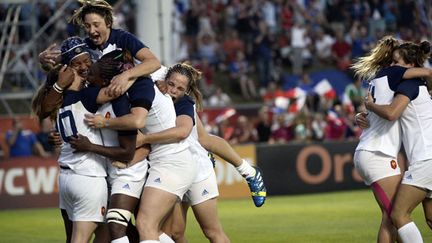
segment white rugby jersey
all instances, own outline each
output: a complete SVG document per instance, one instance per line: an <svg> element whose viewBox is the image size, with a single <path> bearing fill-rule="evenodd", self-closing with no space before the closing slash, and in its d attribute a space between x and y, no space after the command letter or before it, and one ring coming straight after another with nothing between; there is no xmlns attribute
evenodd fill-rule
<svg viewBox="0 0 432 243"><path fill-rule="evenodd" d="M199 142L198 131L197 127L196 122L195 123L190 134L187 139L188 142L190 146L190 150L194 159L198 164L198 168L196 177L194 183L199 182L205 179L207 179L210 174L215 172L214 171L213 165L208 155L208 151L204 148L203 148ZM197 120L198 116L194 105L194 111L195 121Z"/></svg>
<svg viewBox="0 0 432 243"><path fill-rule="evenodd" d="M59 165L62 167L68 167L76 173L81 175L105 177L107 175L105 159L101 156L94 153L86 152L74 153L74 149L72 149L69 143L70 137L79 134L86 136L94 144L102 145L102 142L99 130L95 130L84 124L84 115L88 113L95 113L98 108L96 100L100 88L92 87L90 88L85 88L80 91L74 91L66 90L64 93L64 99L61 108L59 109L56 123L57 129L62 137L63 142L61 146L61 151L58 160Z"/></svg>
<svg viewBox="0 0 432 243"><path fill-rule="evenodd" d="M165 80L166 75L168 71L168 68L166 66L162 65L161 66L159 69L154 72L150 74L150 78L154 81L163 80Z"/></svg>
<svg viewBox="0 0 432 243"><path fill-rule="evenodd" d="M199 182L205 179L207 179L210 173L214 172L212 163L208 156L208 151L202 147L199 141L198 132L196 123L197 117L196 107L194 102L189 96L185 95L178 100L174 104L177 116L183 115L187 115L191 117L193 121L193 127L190 134L186 139L189 145L189 150L191 151L193 158L193 162L197 163L198 167L197 174L194 182Z"/></svg>
<svg viewBox="0 0 432 243"><path fill-rule="evenodd" d="M356 150L362 150L380 152L390 156L396 157L400 149L401 143L401 128L398 120L394 121L389 121L382 118L372 112L369 112L367 117L370 125L369 128L363 130L358 144ZM370 81L369 91L373 97L376 104L382 105L386 105L391 103L394 97L396 88L401 81L406 68L398 66L392 66L380 70L376 76L376 78Z"/></svg>
<svg viewBox="0 0 432 243"><path fill-rule="evenodd" d="M172 99L169 95L165 95L160 92L158 88L154 85L155 96L154 97L151 108L149 111L144 128L140 129L145 133L156 133L176 126L176 114L173 103ZM163 156L165 154L170 154L177 153L186 149L188 149L189 146L185 139L177 143L151 144L150 160L150 164L152 164L152 160L159 157Z"/></svg>
<svg viewBox="0 0 432 243"><path fill-rule="evenodd" d="M92 58L99 59L103 55L115 50L127 50L131 53L134 58L140 49L148 47L142 43L137 37L130 33L126 31L118 29L111 29L110 35L107 41L103 46L103 49L99 49L99 47L94 44L89 37L85 38L85 41L89 47L92 51ZM138 62L137 60L134 61Z"/></svg>
<svg viewBox="0 0 432 243"><path fill-rule="evenodd" d="M402 127L402 139L409 163L412 164L418 161L432 159L432 101L424 81L419 79L413 79L411 80L406 80L399 85L397 93L407 96L411 101L406 108L399 119Z"/></svg>
<svg viewBox="0 0 432 243"><path fill-rule="evenodd" d="M131 167L120 169L111 165L111 159L105 157L107 162L108 172L109 177L112 179L119 178L117 177L127 178L132 181L138 181L144 179L146 175L141 172L145 171L148 165L147 160L142 161L138 163ZM106 103L98 109L97 113L107 118L113 118L117 117L122 116L129 113L129 102L125 96L121 96L112 103ZM102 142L104 146L109 147L115 147L119 146L119 142L118 137L123 135L127 135L136 132L132 131L119 131L106 128L101 129Z"/></svg>
<svg viewBox="0 0 432 243"><path fill-rule="evenodd" d="M107 128L101 128L102 142L104 146L114 147L119 146L118 138L118 134L116 130L111 129ZM114 118L118 117L114 112L112 104L109 102L107 103L106 103L101 106L100 107L96 113L101 115L106 118Z"/></svg>

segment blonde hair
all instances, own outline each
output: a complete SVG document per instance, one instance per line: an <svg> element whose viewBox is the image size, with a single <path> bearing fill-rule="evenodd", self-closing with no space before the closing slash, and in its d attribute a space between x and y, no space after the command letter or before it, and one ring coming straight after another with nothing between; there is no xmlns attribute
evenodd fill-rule
<svg viewBox="0 0 432 243"><path fill-rule="evenodd" d="M188 83L188 87L186 91L186 94L190 94L195 101L197 109L197 111L201 111L202 107L202 95L200 91L198 86L198 82L201 78L202 77L202 73L187 63L178 63L180 64L176 64L169 68L166 75L166 79L167 79L174 73L178 73L183 75L187 77L189 81Z"/></svg>
<svg viewBox="0 0 432 243"><path fill-rule="evenodd" d="M393 53L394 49L400 45L397 39L391 36L386 36L381 39L375 47L365 56L358 58L355 63L350 67L355 71L355 76L363 80L371 80L381 68L391 65L393 58Z"/></svg>

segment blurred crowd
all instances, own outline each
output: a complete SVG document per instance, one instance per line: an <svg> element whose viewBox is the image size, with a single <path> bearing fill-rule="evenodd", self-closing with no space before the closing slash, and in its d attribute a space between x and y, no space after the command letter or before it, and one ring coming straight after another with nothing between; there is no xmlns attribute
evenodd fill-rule
<svg viewBox="0 0 432 243"><path fill-rule="evenodd" d="M222 137L234 144L257 142L274 143L287 143L297 141L341 141L358 138L361 132L354 120L355 113L363 109L361 105L366 89L360 80L354 79L349 68L355 58L362 56L368 52L380 38L386 35L392 35L402 40L418 42L431 36L432 8L430 1L403 0L399 1L381 0L252 0L210 1L176 0L176 15L180 23L175 30L181 36L179 44L185 50L176 57L176 61L191 60L206 74L204 82L210 91L216 73L224 74L229 84L226 89L240 93L244 100L257 99L263 103L256 116L238 116L234 119L221 119L216 122L207 124L209 131ZM309 78L309 71L331 68L347 73L352 79L352 83L344 87L344 92L336 94L334 89L321 86L317 89ZM208 103L228 107L231 102L218 87ZM295 89L283 90L282 76L287 73L300 76Z"/></svg>
<svg viewBox="0 0 432 243"><path fill-rule="evenodd" d="M277 143L286 143L294 141L316 141L356 139L361 132L354 122L354 114L362 109L361 102L365 94L364 84L352 76L349 67L356 58L368 52L380 38L386 35L392 35L402 40L418 42L432 36L432 6L430 0L263 0L173 0L175 5L173 16L173 33L175 37L176 52L174 58L176 62L188 61L204 73L200 86L204 94L206 107L234 107L239 100L243 103L258 102L260 107L254 116L239 115L234 119L220 119L206 124L209 131L222 137L234 144L240 144L254 142ZM345 92L337 94L334 87L316 88L316 84L311 84L309 74L312 70L333 69L345 72L352 78L352 83L344 87ZM134 33L135 29L134 1L128 0L112 1L116 17L114 27L119 27ZM68 17L77 6L75 2L66 10L66 14L58 21L44 32L46 36L60 41L77 32L73 25L67 24ZM64 1L38 1L36 11L37 21L39 28L44 25ZM299 79L294 89L284 90L282 77L287 74L298 75ZM29 40L28 31L22 26L15 41L24 42ZM4 18L8 6L0 3L0 18ZM24 3L21 18L29 16ZM46 43L39 43L38 50L46 49ZM36 65L29 60L22 60L27 65Z"/></svg>

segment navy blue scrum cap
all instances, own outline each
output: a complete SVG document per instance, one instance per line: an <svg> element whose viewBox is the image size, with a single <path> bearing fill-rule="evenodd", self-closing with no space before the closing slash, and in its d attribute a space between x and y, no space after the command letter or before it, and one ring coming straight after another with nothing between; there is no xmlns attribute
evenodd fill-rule
<svg viewBox="0 0 432 243"><path fill-rule="evenodd" d="M70 37L62 42L60 47L61 51L61 63L64 64L69 65L72 60L77 57L83 54L90 54L89 49L87 45L80 37L74 36L75 37Z"/></svg>

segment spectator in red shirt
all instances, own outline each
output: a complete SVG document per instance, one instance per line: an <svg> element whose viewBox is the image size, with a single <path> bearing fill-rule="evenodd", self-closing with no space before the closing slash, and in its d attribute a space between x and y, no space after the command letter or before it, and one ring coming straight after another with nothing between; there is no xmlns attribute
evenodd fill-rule
<svg viewBox="0 0 432 243"><path fill-rule="evenodd" d="M340 110L342 109L341 105L335 105L334 107L334 111L329 111L328 115L327 116L327 125L325 129L325 140L340 141L344 140L348 126L345 119L339 115Z"/></svg>
<svg viewBox="0 0 432 243"><path fill-rule="evenodd" d="M224 42L223 45L223 49L225 53L226 64L232 62L236 60L237 51L245 52L245 47L244 43L238 36L238 32L234 29L230 29L228 32L227 37Z"/></svg>
<svg viewBox="0 0 432 243"><path fill-rule="evenodd" d="M286 143L290 141L294 138L292 126L288 126L285 121L285 114L278 114L276 117L277 124L276 125L276 129L271 132L270 138L268 142L270 143L268 144L273 144L277 143L282 144Z"/></svg>
<svg viewBox="0 0 432 243"><path fill-rule="evenodd" d="M237 125L235 129L234 128L234 133L230 141L231 144L239 144L252 143L257 141L258 140L257 135L256 129L255 129L246 116L240 115L237 120Z"/></svg>
<svg viewBox="0 0 432 243"><path fill-rule="evenodd" d="M341 31L337 31L336 34L336 39L333 45L332 46L332 55L334 60L335 60L337 67L341 70L347 70L348 68L351 64L351 47L349 43L344 40L343 32Z"/></svg>

